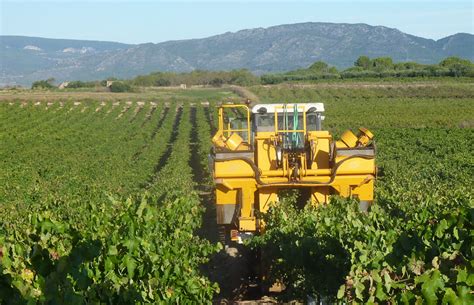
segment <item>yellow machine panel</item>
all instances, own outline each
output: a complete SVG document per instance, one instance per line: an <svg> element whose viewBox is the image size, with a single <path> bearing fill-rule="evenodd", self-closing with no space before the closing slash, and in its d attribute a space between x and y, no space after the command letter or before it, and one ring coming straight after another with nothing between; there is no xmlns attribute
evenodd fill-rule
<svg viewBox="0 0 474 305"><path fill-rule="evenodd" d="M278 202L278 194L282 189L299 189L313 205L327 204L331 195L359 198L362 209L366 209L373 203L373 190L376 173L373 134L365 128L360 128L357 135L349 130L344 132L336 142L328 131L321 130L324 117L324 105L320 103L307 103L305 104L259 104L250 109L245 105L222 105L219 109L218 129L213 139L214 146L211 155L214 182L215 182L217 221L222 230L222 237L226 242L231 240L240 241L246 236L264 230L264 225L258 216L267 211L270 206Z"/></svg>

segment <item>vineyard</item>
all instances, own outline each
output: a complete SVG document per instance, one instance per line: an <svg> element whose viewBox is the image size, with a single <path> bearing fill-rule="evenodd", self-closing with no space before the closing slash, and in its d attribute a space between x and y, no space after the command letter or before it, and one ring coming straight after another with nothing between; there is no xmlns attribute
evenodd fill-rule
<svg viewBox="0 0 474 305"><path fill-rule="evenodd" d="M149 302L160 300L175 302L186 300L199 303L209 300L218 289L199 273L199 268L218 247L195 236L194 231L200 227L203 208L200 204L190 162L192 145L197 145L203 160L207 158L203 152L209 150L210 129L206 125L196 124L201 141L189 138L194 127L189 117L193 113L200 121L207 122L203 106L193 107L179 104L67 102L48 105L2 105L2 157L1 197L2 207L2 274L1 299L5 300L9 296L57 304L80 304L92 300L114 303L126 303L138 300Z"/></svg>
<svg viewBox="0 0 474 305"><path fill-rule="evenodd" d="M208 233L213 230L211 180L207 157L216 120L216 107L223 97L186 96L182 99L168 98L140 100L140 95L115 100L65 99L58 98L45 101L8 99L0 103L0 304L51 304L210 303L223 294L221 285L210 279L204 267L223 247ZM378 178L376 185L376 203L368 214L360 212L355 201L336 198L327 206L298 208L295 203L297 194L290 193L266 215L266 233L251 240L248 247L257 247L269 255L269 281L284 281L287 289L278 297L282 300L304 300L310 295L330 302L381 303L473 304L474 300L473 218L474 130L474 87L471 83L449 84L362 86L336 84L316 87L299 85L257 86L246 88L264 102L324 102L327 112L323 127L337 135L347 128L368 127L376 133Z"/></svg>

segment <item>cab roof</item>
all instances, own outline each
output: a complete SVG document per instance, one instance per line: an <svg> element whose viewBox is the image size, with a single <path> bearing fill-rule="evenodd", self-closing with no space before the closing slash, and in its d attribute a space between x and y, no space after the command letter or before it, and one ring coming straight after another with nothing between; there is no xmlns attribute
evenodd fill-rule
<svg viewBox="0 0 474 305"><path fill-rule="evenodd" d="M294 111L294 106L297 105L299 113L300 112L304 112L311 108L312 107L316 108L315 112L324 112L324 104L322 103L289 103L285 104L283 103L280 103L276 104L258 104L252 107L251 111L253 112L251 113L259 113L259 109L263 107L267 109L267 113L274 113L276 108L278 114L279 113L283 113L284 111L283 105L287 105L287 111L290 112Z"/></svg>

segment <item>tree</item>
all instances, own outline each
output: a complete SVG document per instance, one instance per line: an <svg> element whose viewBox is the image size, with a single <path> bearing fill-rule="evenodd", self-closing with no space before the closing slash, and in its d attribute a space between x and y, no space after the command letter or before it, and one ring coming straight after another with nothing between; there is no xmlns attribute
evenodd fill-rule
<svg viewBox="0 0 474 305"><path fill-rule="evenodd" d="M329 73L334 74L338 74L338 71L336 67L330 67L328 71Z"/></svg>
<svg viewBox="0 0 474 305"><path fill-rule="evenodd" d="M470 71L474 70L474 66L472 62L466 59L464 59L457 57L448 57L439 63L439 65L443 67L448 68L453 75L457 77L467 75Z"/></svg>
<svg viewBox="0 0 474 305"><path fill-rule="evenodd" d="M163 76L164 77L160 77L155 80L154 85L157 86L169 86L171 85L171 81Z"/></svg>
<svg viewBox="0 0 474 305"><path fill-rule="evenodd" d="M309 67L309 70L321 72L328 72L328 64L322 61L318 61L314 63Z"/></svg>
<svg viewBox="0 0 474 305"><path fill-rule="evenodd" d="M365 70L369 70L372 65L372 63L369 57L365 56L361 56L354 62L354 66L358 67L362 67Z"/></svg>
<svg viewBox="0 0 474 305"><path fill-rule="evenodd" d="M71 81L67 86L67 88L80 88L87 87L86 83L81 81Z"/></svg>
<svg viewBox="0 0 474 305"><path fill-rule="evenodd" d="M378 57L380 58L375 58L372 62L372 64L376 71L381 71L386 70L393 69L393 62L392 58L388 57Z"/></svg>
<svg viewBox="0 0 474 305"><path fill-rule="evenodd" d="M230 78L229 83L238 85L243 86L248 86L253 85L258 83L259 79L248 70L246 69L242 69L238 70L233 70L226 74L230 74Z"/></svg>
<svg viewBox="0 0 474 305"><path fill-rule="evenodd" d="M33 82L31 89L50 89L54 88L54 86L53 84L55 79L54 78L50 78L46 80L41 80Z"/></svg>
<svg viewBox="0 0 474 305"><path fill-rule="evenodd" d="M215 78L211 80L211 85L215 87L219 87L223 85L224 84L224 80L223 79L219 77L215 77Z"/></svg>

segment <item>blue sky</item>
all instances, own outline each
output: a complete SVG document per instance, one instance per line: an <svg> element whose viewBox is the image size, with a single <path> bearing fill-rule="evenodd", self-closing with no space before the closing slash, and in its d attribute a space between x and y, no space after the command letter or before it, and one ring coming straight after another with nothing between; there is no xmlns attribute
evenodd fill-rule
<svg viewBox="0 0 474 305"><path fill-rule="evenodd" d="M243 29L301 22L330 22L363 23L393 27L407 33L428 38L437 39L459 32L474 33L473 6L474 0L462 1L412 0L344 1L226 1L110 1L71 1L0 0L0 35L20 35L44 37L116 41L130 43L160 42L170 40L197 38Z"/></svg>

